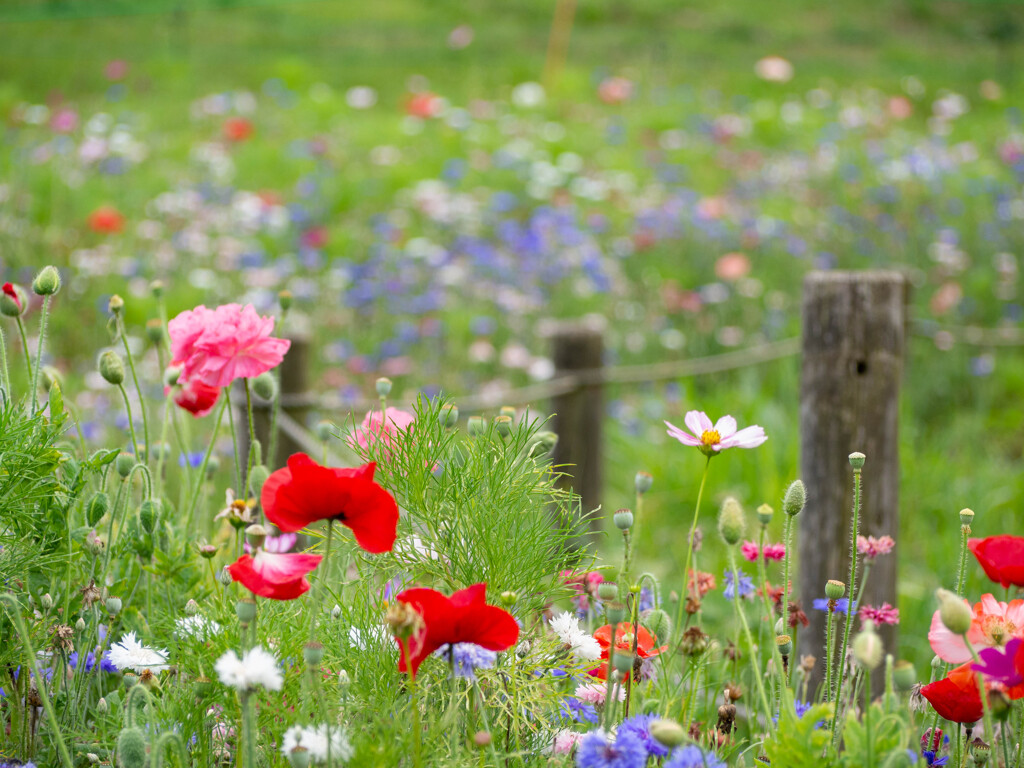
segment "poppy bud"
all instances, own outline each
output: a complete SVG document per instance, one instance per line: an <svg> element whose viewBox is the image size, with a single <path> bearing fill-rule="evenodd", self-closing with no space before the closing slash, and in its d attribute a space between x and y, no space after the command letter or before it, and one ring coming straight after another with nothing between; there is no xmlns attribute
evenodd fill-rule
<svg viewBox="0 0 1024 768"><path fill-rule="evenodd" d="M33 280L32 287L33 292L41 296L48 296L56 294L59 290L61 286L61 279L58 271L53 265L48 265L41 270Z"/></svg>
<svg viewBox="0 0 1024 768"><path fill-rule="evenodd" d="M664 610L658 609L653 609L648 611L642 622L656 639L666 639L670 637L671 633L671 620L668 614Z"/></svg>
<svg viewBox="0 0 1024 768"><path fill-rule="evenodd" d="M602 600L606 601L610 600L614 600L618 599L619 591L617 586L614 582L604 581L598 585L597 590L598 597Z"/></svg>
<svg viewBox="0 0 1024 768"><path fill-rule="evenodd" d="M303 653L305 662L308 668L318 668L322 661L324 654L324 648L322 644L318 642L310 642L305 645Z"/></svg>
<svg viewBox="0 0 1024 768"><path fill-rule="evenodd" d="M220 460L216 455L212 455L208 458L206 472L208 478L212 478L220 468Z"/></svg>
<svg viewBox="0 0 1024 768"><path fill-rule="evenodd" d="M495 427L497 431L502 437L508 437L511 433L512 425L512 421L510 417L505 415L499 415L494 420Z"/></svg>
<svg viewBox="0 0 1024 768"><path fill-rule="evenodd" d="M100 758L97 754L89 752L91 753L86 753L86 759L90 764L95 765L100 762Z"/></svg>
<svg viewBox="0 0 1024 768"><path fill-rule="evenodd" d="M109 706L104 696L97 701L96 709L99 714L105 714L109 711Z"/></svg>
<svg viewBox="0 0 1024 768"><path fill-rule="evenodd" d="M632 653L628 653L617 651L614 656L613 663L615 669L623 675L626 675L632 671L634 664L634 657Z"/></svg>
<svg viewBox="0 0 1024 768"><path fill-rule="evenodd" d="M634 522L634 517L632 512L628 509L621 509L614 513L613 518L614 523L617 528L624 531L629 530L632 526Z"/></svg>
<svg viewBox="0 0 1024 768"><path fill-rule="evenodd" d="M261 398L268 401L272 400L276 397L278 389L276 380L270 372L265 372L254 378L252 382L254 392Z"/></svg>
<svg viewBox="0 0 1024 768"><path fill-rule="evenodd" d="M155 280L150 283L151 296L158 299L164 295L165 289L164 283L159 280Z"/></svg>
<svg viewBox="0 0 1024 768"><path fill-rule="evenodd" d="M28 298L24 290L19 286L9 283L4 283L0 297L0 311L4 316L13 317L17 317L23 314L27 310L28 304Z"/></svg>
<svg viewBox="0 0 1024 768"><path fill-rule="evenodd" d="M375 388L379 397L387 397L392 390L393 384L389 378L385 377L381 377L375 380Z"/></svg>
<svg viewBox="0 0 1024 768"><path fill-rule="evenodd" d="M882 663L884 650L881 639L874 630L874 623L869 621L864 623L864 628L855 638L853 644L853 654L856 661L862 666L870 670L878 667Z"/></svg>
<svg viewBox="0 0 1024 768"><path fill-rule="evenodd" d="M351 679L349 674L346 669L341 669L338 674L338 686L344 696L351 684Z"/></svg>
<svg viewBox="0 0 1024 768"><path fill-rule="evenodd" d="M620 623L625 619L626 613L624 605L616 602L612 602L607 605L606 612L609 623L614 626Z"/></svg>
<svg viewBox="0 0 1024 768"><path fill-rule="evenodd" d="M518 601L518 596L515 591L507 590L501 593L499 597L502 604L507 607L513 606Z"/></svg>
<svg viewBox="0 0 1024 768"><path fill-rule="evenodd" d="M83 618L79 617L75 624L75 631L81 633L86 629L86 625Z"/></svg>
<svg viewBox="0 0 1024 768"><path fill-rule="evenodd" d="M185 615L189 617L196 616L199 612L199 608L198 604L194 599L190 599L186 604L184 611Z"/></svg>
<svg viewBox="0 0 1024 768"><path fill-rule="evenodd" d="M161 320L157 318L153 318L147 321L145 328L145 332L148 339L155 345L159 345L164 341L165 333Z"/></svg>
<svg viewBox="0 0 1024 768"><path fill-rule="evenodd" d="M49 611L53 606L53 598L48 592L43 594L41 598L41 605L44 611Z"/></svg>
<svg viewBox="0 0 1024 768"><path fill-rule="evenodd" d="M959 514L962 525L970 525L973 521L975 514L972 509L966 508L961 510Z"/></svg>
<svg viewBox="0 0 1024 768"><path fill-rule="evenodd" d="M904 660L899 660L894 664L893 671L893 679L896 686L900 691L909 691L917 681L915 667L911 662Z"/></svg>
<svg viewBox="0 0 1024 768"><path fill-rule="evenodd" d="M244 598L236 602L236 614L243 628L248 626L256 617L257 609L256 602L251 598Z"/></svg>
<svg viewBox="0 0 1024 768"><path fill-rule="evenodd" d="M123 728L117 738L117 759L119 768L145 768L147 757L147 747L145 737L140 729L136 727Z"/></svg>
<svg viewBox="0 0 1024 768"><path fill-rule="evenodd" d="M278 296L279 306L286 311L292 306L294 300L294 296L292 292L286 289L279 291Z"/></svg>
<svg viewBox="0 0 1024 768"><path fill-rule="evenodd" d="M649 725L649 731L652 737L662 745L671 749L685 742L686 738L686 732L680 724L674 721L665 719L658 719L652 721Z"/></svg>
<svg viewBox="0 0 1024 768"><path fill-rule="evenodd" d="M939 612L940 618L945 627L958 636L966 634L971 626L973 615L967 602L950 591L941 588L936 591L936 596L940 603Z"/></svg>
<svg viewBox="0 0 1024 768"><path fill-rule="evenodd" d="M117 316L124 310L124 300L119 295L115 294L111 296L108 302L108 311L113 315Z"/></svg>
<svg viewBox="0 0 1024 768"><path fill-rule="evenodd" d="M109 383L115 385L120 385L124 381L125 375L124 363L118 354L112 350L108 350L100 356L98 366L101 376Z"/></svg>
<svg viewBox="0 0 1024 768"><path fill-rule="evenodd" d="M792 639L789 635L781 634L775 638L777 648L782 656L789 656L793 650Z"/></svg>
<svg viewBox="0 0 1024 768"><path fill-rule="evenodd" d="M232 576L228 569L228 566L224 566L218 573L217 577L221 584L225 586L230 586L234 581Z"/></svg>
<svg viewBox="0 0 1024 768"><path fill-rule="evenodd" d="M470 436L476 437L482 435L486 430L486 420L480 416L469 416L467 423L467 430Z"/></svg>
<svg viewBox="0 0 1024 768"><path fill-rule="evenodd" d="M756 510L758 520L761 525L766 526L770 523L774 512L771 506L767 504L761 504Z"/></svg>
<svg viewBox="0 0 1024 768"><path fill-rule="evenodd" d="M806 501L806 490L803 481L798 479L793 481L787 489L783 501L783 509L786 514L792 517L798 515L804 508Z"/></svg>
<svg viewBox="0 0 1024 768"><path fill-rule="evenodd" d="M268 480L271 473L265 465L260 464L252 467L250 472L248 485L250 492L254 497L259 498L264 484Z"/></svg>
<svg viewBox="0 0 1024 768"><path fill-rule="evenodd" d="M310 761L309 750L305 747L298 745L291 749L288 754L289 764L291 768L308 768Z"/></svg>
<svg viewBox="0 0 1024 768"><path fill-rule="evenodd" d="M856 470L860 470L864 465L866 458L865 454L858 452L854 452L849 455L849 464Z"/></svg>
<svg viewBox="0 0 1024 768"><path fill-rule="evenodd" d="M44 389L48 392L55 386L63 388L63 378L58 369L53 366L47 365L42 368L41 372Z"/></svg>
<svg viewBox="0 0 1024 768"><path fill-rule="evenodd" d="M161 504L157 499L149 499L141 503L139 510L139 520L142 527L147 533L152 533L156 526L157 521L159 517Z"/></svg>
<svg viewBox="0 0 1024 768"><path fill-rule="evenodd" d="M742 507L734 497L728 497L723 503L719 514L718 527L722 539L729 545L735 545L743 535L745 528L745 524Z"/></svg>
<svg viewBox="0 0 1024 768"><path fill-rule="evenodd" d="M113 618L121 612L122 608L122 602L120 598L111 596L105 600L105 607L110 617Z"/></svg>
<svg viewBox="0 0 1024 768"><path fill-rule="evenodd" d="M109 496L104 492L100 491L93 495L86 508L86 518L88 526L95 526L102 517L106 514L109 509Z"/></svg>
<svg viewBox="0 0 1024 768"><path fill-rule="evenodd" d="M835 580L828 580L825 587L825 594L829 599L836 600L842 598L845 593L845 583Z"/></svg>
<svg viewBox="0 0 1024 768"><path fill-rule="evenodd" d="M450 429L456 426L459 418L459 412L458 407L452 404L446 404L439 410L438 418L440 425L445 428Z"/></svg>
<svg viewBox="0 0 1024 768"><path fill-rule="evenodd" d="M320 442L327 442L332 437L335 427L335 426L332 422L325 420L321 420L314 426L314 433Z"/></svg>
<svg viewBox="0 0 1024 768"><path fill-rule="evenodd" d="M643 471L640 471L636 473L634 481L635 491L638 495L642 495L649 491L653 484L653 478L651 474Z"/></svg>
<svg viewBox="0 0 1024 768"><path fill-rule="evenodd" d="M534 436L534 440L530 448L529 453L529 457L538 458L550 454L558 443L558 435L550 431L540 431Z"/></svg>
<svg viewBox="0 0 1024 768"><path fill-rule="evenodd" d="M479 731L474 735L473 740L476 747L483 748L491 744L492 740L492 737L490 733L486 731Z"/></svg>

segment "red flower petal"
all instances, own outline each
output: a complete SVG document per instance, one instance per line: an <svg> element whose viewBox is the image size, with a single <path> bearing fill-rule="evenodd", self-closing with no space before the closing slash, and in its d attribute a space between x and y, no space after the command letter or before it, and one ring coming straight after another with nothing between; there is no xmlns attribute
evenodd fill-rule
<svg viewBox="0 0 1024 768"><path fill-rule="evenodd" d="M969 539L968 545L989 578L1005 587L1012 585L1024 588L1024 537L1008 535L1001 535L979 539Z"/></svg>
<svg viewBox="0 0 1024 768"><path fill-rule="evenodd" d="M182 383L175 394L174 401L177 405L190 413L197 418L207 415L213 408L219 399L221 388L208 385L197 378ZM165 392L169 389L165 387Z"/></svg>
<svg viewBox="0 0 1024 768"><path fill-rule="evenodd" d="M309 590L310 584L305 575L315 569L322 559L321 555L306 554L277 554L259 551L255 558L247 554L242 556L227 568L233 579L241 583L254 594L270 599L283 600L295 599Z"/></svg>
<svg viewBox="0 0 1024 768"><path fill-rule="evenodd" d="M941 717L956 723L973 723L982 719L983 708L974 673L970 670L971 664L967 663L951 671L947 677L922 687L920 692L932 705Z"/></svg>

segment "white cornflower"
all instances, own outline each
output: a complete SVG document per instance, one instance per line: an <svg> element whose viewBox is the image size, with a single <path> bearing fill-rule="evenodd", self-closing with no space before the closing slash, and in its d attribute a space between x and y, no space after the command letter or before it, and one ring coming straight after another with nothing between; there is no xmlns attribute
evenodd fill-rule
<svg viewBox="0 0 1024 768"><path fill-rule="evenodd" d="M583 660L594 661L601 657L601 646L595 638L580 628L578 619L569 612L564 612L550 620L550 626L557 637L575 654Z"/></svg>
<svg viewBox="0 0 1024 768"><path fill-rule="evenodd" d="M269 690L280 690L283 684L283 677L274 656L258 646L246 651L240 659L234 651L227 651L216 661L215 670L221 682L242 692L251 690L257 686L261 686Z"/></svg>
<svg viewBox="0 0 1024 768"><path fill-rule="evenodd" d="M307 749L311 762L326 762L328 758L328 744L330 747L330 760L346 762L352 758L354 751L343 729L337 727L331 728L330 739L328 741L328 725L302 727L297 725L291 727L283 734L281 751L287 758L294 748L301 746Z"/></svg>
<svg viewBox="0 0 1024 768"><path fill-rule="evenodd" d="M196 640L201 642L209 639L221 633L222 628L217 622L197 614L197 615L178 618L175 623L176 627L175 633L178 637Z"/></svg>
<svg viewBox="0 0 1024 768"><path fill-rule="evenodd" d="M133 630L124 635L119 642L112 645L107 654L110 661L119 671L130 669L140 673L147 669L155 672L168 668L167 659L168 653L166 649L154 649L143 645L137 638Z"/></svg>

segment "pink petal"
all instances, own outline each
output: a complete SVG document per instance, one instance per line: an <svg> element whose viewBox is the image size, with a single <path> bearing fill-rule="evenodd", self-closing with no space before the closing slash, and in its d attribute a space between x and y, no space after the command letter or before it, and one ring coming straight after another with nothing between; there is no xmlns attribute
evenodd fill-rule
<svg viewBox="0 0 1024 768"><path fill-rule="evenodd" d="M668 428L667 434L681 442L682 444L690 446L698 446L702 445L701 441L695 437L666 421L665 422L664 422Z"/></svg>
<svg viewBox="0 0 1024 768"><path fill-rule="evenodd" d="M973 658L971 652L962 638L952 633L942 622L937 610L933 616L928 636L929 642L934 653L948 663L959 664L965 663Z"/></svg>
<svg viewBox="0 0 1024 768"><path fill-rule="evenodd" d="M765 442L767 438L762 427L755 425L740 430L728 438L723 440L720 444L723 449L736 447L743 448L753 448L759 446Z"/></svg>
<svg viewBox="0 0 1024 768"><path fill-rule="evenodd" d="M690 411L685 415L684 422L695 436L700 437L704 432L712 429L713 425L710 419L704 412L698 411Z"/></svg>
<svg viewBox="0 0 1024 768"><path fill-rule="evenodd" d="M714 426L714 430L718 432L721 439L723 440L735 434L737 430L737 423L734 417L727 415L719 419Z"/></svg>

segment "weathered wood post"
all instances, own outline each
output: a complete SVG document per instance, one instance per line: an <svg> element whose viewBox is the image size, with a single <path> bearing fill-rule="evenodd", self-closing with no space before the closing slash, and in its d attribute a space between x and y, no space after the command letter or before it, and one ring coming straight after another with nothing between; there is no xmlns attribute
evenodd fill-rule
<svg viewBox="0 0 1024 768"><path fill-rule="evenodd" d="M898 436L898 402L903 363L905 328L905 279L900 273L883 271L859 272L812 272L805 278L802 309L803 347L800 413L801 449L801 476L807 487L807 505L799 520L799 595L806 609L814 598L823 597L826 580L835 579L846 583L849 595L849 540L851 532L853 493L849 454L858 450L867 456L863 471L860 535L896 535L898 531L899 473ZM889 554L874 561L862 601L877 606L884 602L896 605L897 554ZM824 648L826 613L807 609L811 626L800 631L800 653L816 656L815 677L820 681L826 662ZM882 635L887 651L895 651L895 627L885 627ZM858 573L858 583L863 577L863 566Z"/></svg>
<svg viewBox="0 0 1024 768"><path fill-rule="evenodd" d="M549 331L556 379L567 376L580 376L580 385L552 398L552 429L559 437L553 455L553 465L567 473L565 480L581 497L582 513L587 514L601 505L603 494L603 435L604 403L603 384L599 374L603 364L604 326L600 321L585 319L578 321L561 321L554 324ZM600 516L591 519L590 528L594 535L603 528Z"/></svg>

